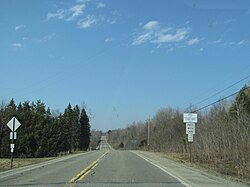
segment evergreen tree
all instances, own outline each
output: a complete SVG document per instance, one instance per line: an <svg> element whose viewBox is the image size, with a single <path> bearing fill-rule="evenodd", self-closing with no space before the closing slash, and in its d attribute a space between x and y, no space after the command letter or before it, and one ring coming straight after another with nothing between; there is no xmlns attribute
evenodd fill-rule
<svg viewBox="0 0 250 187"><path fill-rule="evenodd" d="M72 131L72 121L73 111L70 103L67 108L65 110L63 116L63 128L62 126L63 134L63 148L65 152L70 151L71 151L72 145L72 137L71 139Z"/></svg>
<svg viewBox="0 0 250 187"><path fill-rule="evenodd" d="M80 140L79 144L80 146L80 150L87 150L89 146L90 140L90 126L89 119L84 108L81 110L80 125Z"/></svg>
<svg viewBox="0 0 250 187"><path fill-rule="evenodd" d="M9 148L10 140L9 138L10 130L6 125L11 118L16 115L16 108L17 108L15 104L14 99L12 98L8 105L1 111L3 112L1 116L2 117L1 122L1 136L0 151L1 157L6 157L10 155L10 150Z"/></svg>
<svg viewBox="0 0 250 187"><path fill-rule="evenodd" d="M39 100L34 104L33 102L33 124L32 133L29 135L30 147L32 151L32 156L41 157L47 155L47 150L46 152L47 144L46 146L47 137L46 137L44 132L46 128L46 117L45 119L46 112L45 103L44 103Z"/></svg>
<svg viewBox="0 0 250 187"><path fill-rule="evenodd" d="M250 90L248 86L246 84L241 90L238 95L237 95L235 100L233 104L230 109L230 114L237 118L239 121L240 116L243 114L250 114Z"/></svg>
<svg viewBox="0 0 250 187"><path fill-rule="evenodd" d="M75 150L79 149L79 145L80 133L80 126L79 122L80 114L80 110L78 106L79 105L76 105L73 110L72 123L71 139L72 145L71 149L74 151L77 151Z"/></svg>
<svg viewBox="0 0 250 187"><path fill-rule="evenodd" d="M10 140L9 136L10 130L6 124L14 115L19 120L22 125L17 131L18 137L15 141L15 157L37 157L56 156L60 152L67 152L79 150L85 150L89 147L90 131L89 119L84 108L81 112L77 104L72 110L71 104L68 105L63 114L52 115L49 107L47 110L45 104L40 100L31 103L27 101L20 103L17 106L12 98L8 105L1 104L0 109L0 157L10 157L10 147L9 149Z"/></svg>

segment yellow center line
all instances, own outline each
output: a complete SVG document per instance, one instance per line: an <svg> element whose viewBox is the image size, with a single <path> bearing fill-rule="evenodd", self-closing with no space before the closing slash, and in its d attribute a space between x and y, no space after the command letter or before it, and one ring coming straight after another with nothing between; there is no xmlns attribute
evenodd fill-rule
<svg viewBox="0 0 250 187"><path fill-rule="evenodd" d="M80 181L84 179L90 172L92 170L98 165L98 161L104 157L109 151L106 152L93 162L88 166L85 168L80 172L73 177L70 181L66 183L63 187L65 187L69 185L71 186L69 187L74 187L78 181Z"/></svg>
<svg viewBox="0 0 250 187"><path fill-rule="evenodd" d="M78 181L82 181L89 173L91 171L98 165L98 163L94 165L91 169L92 170L87 171L85 174L80 177Z"/></svg>

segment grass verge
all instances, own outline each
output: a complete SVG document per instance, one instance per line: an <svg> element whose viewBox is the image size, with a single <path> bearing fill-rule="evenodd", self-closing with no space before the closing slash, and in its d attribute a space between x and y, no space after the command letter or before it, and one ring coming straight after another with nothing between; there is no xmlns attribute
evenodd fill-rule
<svg viewBox="0 0 250 187"><path fill-rule="evenodd" d="M56 158L54 157L48 157L44 158L15 158L13 161L13 168L16 168L25 166L39 163L47 161ZM0 172L5 171L10 169L11 160L6 158L2 158L1 160L0 158Z"/></svg>
<svg viewBox="0 0 250 187"><path fill-rule="evenodd" d="M57 158L69 155L70 154L77 154L87 152L85 151L74 151L76 152L66 153L59 153L57 157L53 157L35 158L14 158L13 161L13 168L17 168L21 167L35 164L51 160ZM0 172L5 171L11 169L10 167L11 163L11 159L9 158L0 158Z"/></svg>
<svg viewBox="0 0 250 187"><path fill-rule="evenodd" d="M164 152L166 153L158 153L160 154L164 157L175 161L178 162L180 162L192 167L208 172L221 177L224 178L230 179L230 180L242 182L250 186L250 179L249 174L244 176L241 176L237 175L237 172L232 170L232 167L229 166L230 163L217 164L219 163L214 161L213 162L209 161L205 162L201 162L197 161L194 157L192 160L192 163L190 163L189 156L189 154L181 153L168 153Z"/></svg>

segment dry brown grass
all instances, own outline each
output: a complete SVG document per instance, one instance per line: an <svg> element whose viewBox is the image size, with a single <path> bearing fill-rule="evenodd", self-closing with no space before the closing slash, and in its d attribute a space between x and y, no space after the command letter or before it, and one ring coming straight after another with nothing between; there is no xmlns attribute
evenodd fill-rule
<svg viewBox="0 0 250 187"><path fill-rule="evenodd" d="M170 153L164 152L166 153L162 153L164 157L179 162L185 163L193 167L195 167L201 169L205 169L205 171L214 172L216 172L216 176L217 175L221 174L222 177L227 177L234 180L239 181L245 182L250 185L250 167L249 162L244 169L244 170L240 167L235 166L235 164L233 160L227 159L218 159L210 160L212 159L201 160L199 156L198 158L197 155L192 155L193 159L191 165L189 162L189 154L187 153Z"/></svg>
<svg viewBox="0 0 250 187"><path fill-rule="evenodd" d="M48 158L15 158L13 161L13 168L16 168L25 166L39 163L44 162L49 160L54 159L54 157L50 157ZM4 159L0 159L0 171L4 171L10 169L10 166L11 160L9 159L2 158Z"/></svg>

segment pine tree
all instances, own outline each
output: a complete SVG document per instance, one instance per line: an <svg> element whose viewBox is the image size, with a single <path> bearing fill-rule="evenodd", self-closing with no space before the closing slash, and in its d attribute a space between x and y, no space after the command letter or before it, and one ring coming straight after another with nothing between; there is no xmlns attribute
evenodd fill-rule
<svg viewBox="0 0 250 187"><path fill-rule="evenodd" d="M80 123L80 140L79 144L80 146L80 150L87 150L89 146L90 140L90 126L89 119L84 108L83 108L81 112Z"/></svg>
<svg viewBox="0 0 250 187"><path fill-rule="evenodd" d="M80 114L80 110L77 104L73 109L72 124L71 139L72 145L71 149L74 151L77 151L75 150L79 149L79 145L80 131L80 126L79 122Z"/></svg>
<svg viewBox="0 0 250 187"><path fill-rule="evenodd" d="M70 103L67 108L65 110L63 116L63 128L62 126L63 134L62 133L63 141L63 147L65 152L69 151L70 153L72 146L72 137L71 139L72 131L72 119L73 111Z"/></svg>
<svg viewBox="0 0 250 187"><path fill-rule="evenodd" d="M250 90L248 86L246 84L241 90L238 95L237 95L235 100L230 110L231 115L235 117L239 120L240 116L244 114L250 114Z"/></svg>

